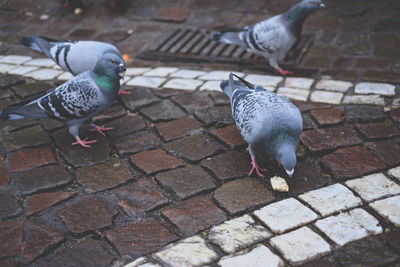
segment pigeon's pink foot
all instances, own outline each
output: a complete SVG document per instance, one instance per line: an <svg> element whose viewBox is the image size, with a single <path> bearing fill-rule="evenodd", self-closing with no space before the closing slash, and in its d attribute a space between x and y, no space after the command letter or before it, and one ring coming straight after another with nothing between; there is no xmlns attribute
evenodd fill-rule
<svg viewBox="0 0 400 267"><path fill-rule="evenodd" d="M252 61L253 64L257 64L259 62L260 58L258 55L255 55L252 60Z"/></svg>
<svg viewBox="0 0 400 267"><path fill-rule="evenodd" d="M90 148L92 147L88 145L91 144L97 142L97 140L93 140L87 141L88 138L86 138L83 140L82 140L78 137L76 138L77 142L72 143L72 145L76 145L79 144L84 147Z"/></svg>
<svg viewBox="0 0 400 267"><path fill-rule="evenodd" d="M252 162L252 168L248 175L250 176L254 170L255 170L260 177L263 177L262 172L261 174L260 170L263 171L268 171L265 169L263 169L258 166L255 159L253 159Z"/></svg>
<svg viewBox="0 0 400 267"><path fill-rule="evenodd" d="M105 135L103 131L113 130L113 128L109 127L108 128L103 126L98 126L94 124L92 124L93 128L88 131L96 131L103 135L104 137Z"/></svg>
<svg viewBox="0 0 400 267"><path fill-rule="evenodd" d="M121 90L119 90L118 93L118 95L128 95L131 93L129 91Z"/></svg>
<svg viewBox="0 0 400 267"><path fill-rule="evenodd" d="M293 74L293 72L286 70L282 70L282 69L278 67L278 69L277 69L279 73L283 76L289 75Z"/></svg>

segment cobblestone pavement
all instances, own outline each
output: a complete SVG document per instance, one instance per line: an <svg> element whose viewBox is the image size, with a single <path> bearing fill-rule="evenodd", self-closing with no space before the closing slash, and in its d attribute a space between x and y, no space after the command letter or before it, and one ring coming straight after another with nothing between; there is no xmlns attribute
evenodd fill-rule
<svg viewBox="0 0 400 267"><path fill-rule="evenodd" d="M58 1L16 1L11 1L0 12L0 110L10 104L28 101L71 77L41 55L16 44L21 35L36 34L60 38L94 39L112 42L131 57L123 88L132 94L120 96L109 110L95 118L96 122L115 128L103 137L82 126L81 134L99 140L91 149L71 146L72 138L63 124L52 120L23 120L0 123L0 266L32 265L51 266L67 262L72 266L236 266L276 266L293 265L316 266L353 266L398 265L400 260L400 121L399 20L394 16L399 9L399 1L329 1L327 13L317 13L306 22L305 31L315 33L314 44L295 72L298 77L285 79L263 69L223 64L202 64L147 62L135 58L150 43L159 38L161 32L178 27L211 28L234 25L245 25L283 11L296 1L224 1L166 0L134 1L125 11L112 11L93 5L79 17L61 8ZM247 177L251 165L246 146L233 123L228 99L219 91L218 84L231 71L291 99L303 112L304 128L297 153L298 161L293 178L287 178L290 190L287 194L271 190L269 178L276 175L288 177L275 162L265 161L259 164L269 170L265 178ZM229 11L223 9L228 3L233 6ZM169 22L180 16L181 21ZM179 10L163 10L172 7Z"/></svg>

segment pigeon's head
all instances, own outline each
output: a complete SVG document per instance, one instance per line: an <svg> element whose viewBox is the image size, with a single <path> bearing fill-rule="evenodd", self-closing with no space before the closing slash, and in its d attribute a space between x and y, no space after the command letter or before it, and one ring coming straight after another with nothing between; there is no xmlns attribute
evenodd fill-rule
<svg viewBox="0 0 400 267"><path fill-rule="evenodd" d="M301 3L302 7L306 9L311 10L326 9L326 7L324 3L320 0L303 0Z"/></svg>
<svg viewBox="0 0 400 267"><path fill-rule="evenodd" d="M123 60L120 56L115 53L104 53L100 58L96 64L94 71L96 73L105 75L109 77L114 77L123 78L126 70L125 64Z"/></svg>
<svg viewBox="0 0 400 267"><path fill-rule="evenodd" d="M276 160L280 163L281 163L289 177L293 176L295 166L296 164L296 156L295 152L296 148L297 147L290 142L286 142L279 145L276 152Z"/></svg>

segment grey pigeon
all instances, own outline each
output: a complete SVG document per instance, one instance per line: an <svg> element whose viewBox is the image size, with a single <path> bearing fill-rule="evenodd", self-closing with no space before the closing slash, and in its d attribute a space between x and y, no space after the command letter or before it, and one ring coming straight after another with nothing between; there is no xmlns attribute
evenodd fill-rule
<svg viewBox="0 0 400 267"><path fill-rule="evenodd" d="M232 31L214 32L211 35L211 40L219 42L238 45L255 54L261 56L268 58L270 65L282 75L292 74L292 72L286 70L282 70L278 65L278 61L283 60L286 55L299 38L301 34L303 22L311 13L326 6L319 0L303 0L286 12L263 21L251 26L246 26L245 28Z"/></svg>
<svg viewBox="0 0 400 267"><path fill-rule="evenodd" d="M121 54L115 46L104 42L92 41L73 41L69 40L65 41L60 41L50 38L38 36L25 36L20 39L20 43L37 51L42 52L60 66L60 67L74 75L77 75L84 72L93 70L99 58L105 53L111 53L118 57L123 63L124 67L126 67ZM120 94L128 94L124 91L121 91Z"/></svg>
<svg viewBox="0 0 400 267"><path fill-rule="evenodd" d="M288 175L292 176L296 162L296 157L295 153L302 129L302 117L299 109L285 98L256 85L256 86L236 76L240 81L233 80L233 74L231 73L228 80L223 81L220 86L224 93L229 96L234 120L236 125L244 139L249 145L249 151L252 161L252 168L249 175L255 170L260 177L262 175L256 161L256 155L264 155L272 158L282 164Z"/></svg>
<svg viewBox="0 0 400 267"><path fill-rule="evenodd" d="M14 105L6 107L0 114L0 120L3 121L27 118L52 118L66 122L69 128L69 132L73 135L77 142L72 144L79 144L85 147L91 147L88 145L97 141L95 140L88 141L87 138L83 140L79 138L79 127L86 121L91 120L92 117L102 112L112 105L117 95L120 86L119 79L124 75L125 69L123 62L115 53L105 53L99 59L93 71L87 71L76 76L52 90L48 91L47 94L24 105ZM99 126L93 124L94 130L98 131L104 135L102 131L112 129Z"/></svg>

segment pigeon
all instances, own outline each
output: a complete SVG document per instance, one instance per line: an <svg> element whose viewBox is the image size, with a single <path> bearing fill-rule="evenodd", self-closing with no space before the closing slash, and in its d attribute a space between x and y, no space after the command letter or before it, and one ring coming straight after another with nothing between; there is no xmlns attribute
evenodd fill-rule
<svg viewBox="0 0 400 267"><path fill-rule="evenodd" d="M93 71L84 72L74 77L57 87L49 91L44 95L24 105L14 105L6 107L0 114L0 121L12 120L26 118L51 118L65 122L69 128L69 132L77 141L72 145L79 144L84 147L91 147L88 145L97 141L79 138L79 127L86 121L110 107L116 98L120 86L119 79L123 76L126 69L121 58L113 53L104 53L97 62ZM103 131L113 129L102 126L98 126L92 123L94 130L99 132L104 135Z"/></svg>
<svg viewBox="0 0 400 267"><path fill-rule="evenodd" d="M25 36L20 39L20 43L37 51L42 52L54 61L63 69L70 72L74 76L84 72L93 70L99 58L105 53L111 53L116 55L123 63L124 67L126 67L121 54L115 46L104 42L92 41L73 41L71 40L61 41L50 38L38 36ZM124 91L121 91L120 94L128 94Z"/></svg>
<svg viewBox="0 0 400 267"><path fill-rule="evenodd" d="M214 41L224 43L237 45L243 47L248 51L268 59L271 66L284 76L289 74L293 74L293 72L281 69L278 64L278 61L283 60L286 55L300 37L303 23L310 14L317 10L326 8L324 4L319 0L302 0L285 13L275 16L251 26L247 26L243 29L231 30L220 32L213 32L210 37Z"/></svg>
<svg viewBox="0 0 400 267"><path fill-rule="evenodd" d="M303 126L302 117L299 109L285 98L267 90L258 85L254 85L235 75L239 80L238 82L233 79L234 74L231 73L228 80L223 81L220 86L223 91L230 99L232 113L235 123L243 138L249 144L248 148L252 161L252 168L249 175L255 170L259 176L262 176L260 170L267 171L260 168L257 164L256 159L256 155L264 155L267 157L271 157L284 167L287 174L292 177L296 163L296 155L295 153Z"/></svg>

